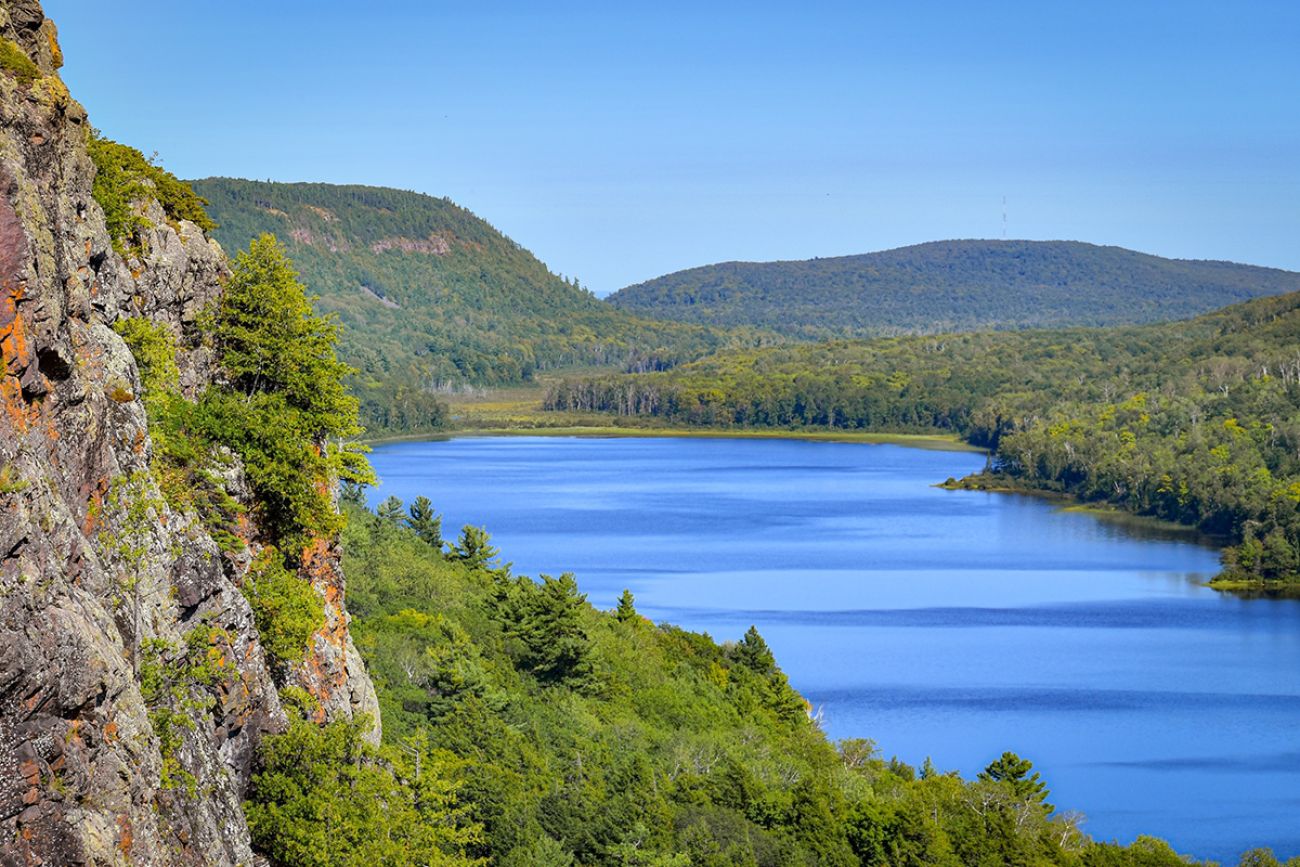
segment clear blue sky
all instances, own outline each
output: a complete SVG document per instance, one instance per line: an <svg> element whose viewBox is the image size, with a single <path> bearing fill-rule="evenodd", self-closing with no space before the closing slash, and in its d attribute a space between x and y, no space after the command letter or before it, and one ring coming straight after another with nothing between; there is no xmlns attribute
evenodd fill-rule
<svg viewBox="0 0 1300 867"><path fill-rule="evenodd" d="M599 294L673 270L728 259L760 260L849 254L942 238L1002 236L1002 196L1008 200L1008 237L1080 239L1180 257L1228 259L1300 270L1300 2L784 2L354 2L145 0L45 0L66 49L65 79L107 135L161 155L164 165L184 178L213 175L387 185L452 197Z"/></svg>

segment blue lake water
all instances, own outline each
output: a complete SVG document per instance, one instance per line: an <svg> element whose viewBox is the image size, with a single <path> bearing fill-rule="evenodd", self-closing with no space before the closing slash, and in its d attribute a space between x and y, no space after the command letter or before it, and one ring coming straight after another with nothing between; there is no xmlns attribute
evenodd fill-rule
<svg viewBox="0 0 1300 867"><path fill-rule="evenodd" d="M1234 600L1198 585L1217 570L1218 553L1187 539L1142 531L1026 497L937 489L934 483L980 469L983 455L877 445L775 440L501 437L390 444L377 447L371 457L382 483L371 498L429 496L443 515L446 536L465 523L486 526L518 574L574 572L594 605L611 608L623 587L633 590L641 614L732 640L756 623L794 684L821 712L831 737L872 737L886 754L972 775L1007 748L1031 758L1048 782L1057 808L1082 810L1093 837L1128 841L1141 832L1168 838L1181 852L1232 862L1245 847L1267 844L1290 856L1300 847L1300 603Z"/></svg>

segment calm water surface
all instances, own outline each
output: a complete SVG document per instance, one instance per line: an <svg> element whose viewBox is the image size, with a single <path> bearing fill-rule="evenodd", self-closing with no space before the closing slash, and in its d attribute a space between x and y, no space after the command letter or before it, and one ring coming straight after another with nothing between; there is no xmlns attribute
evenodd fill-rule
<svg viewBox="0 0 1300 867"><path fill-rule="evenodd" d="M939 767L972 775L1007 748L1032 759L1050 784L1053 804L1086 812L1093 836L1127 842L1139 833L1157 834L1196 856L1230 860L1252 844L1300 854L1300 608L1293 602L1235 600L1197 585L1216 571L1217 553L1177 537L1158 538L1030 498L936 489L932 483L980 469L983 455L887 446L775 440L525 438L462 438L380 446L371 457L383 483L371 497L428 495L445 517L446 534L468 522L486 526L518 574L574 572L594 605L611 608L624 586L633 590L641 613L732 640L756 623L796 687L821 711L831 737L873 737L885 752L917 765L930 755Z"/></svg>

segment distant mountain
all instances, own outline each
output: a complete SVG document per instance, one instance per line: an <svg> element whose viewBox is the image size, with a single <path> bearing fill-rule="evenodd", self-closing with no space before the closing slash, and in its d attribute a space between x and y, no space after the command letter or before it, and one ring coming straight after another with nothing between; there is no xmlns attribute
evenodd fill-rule
<svg viewBox="0 0 1300 867"><path fill-rule="evenodd" d="M622 289L606 299L618 309L660 319L720 326L752 325L799 337L822 338L1080 325L1119 325L1186 318L1251 298L1300 290L1300 273L1217 261L1173 260L1123 249L1075 242L956 240L928 243L864 255L761 263L730 262L684 270Z"/></svg>
<svg viewBox="0 0 1300 867"><path fill-rule="evenodd" d="M210 177L191 184L209 202L208 213L219 224L213 235L232 255L261 233L272 232L284 243L322 311L336 313L344 327L339 355L361 371L353 386L362 400L364 420L372 430L400 430L427 427L437 420L436 390L463 386L513 383L528 380L537 371L560 367L603 366L635 370L654 369L703 355L732 341L713 329L642 319L604 304L578 285L553 274L541 261L483 220L448 200L395 189L310 183L287 184Z"/></svg>

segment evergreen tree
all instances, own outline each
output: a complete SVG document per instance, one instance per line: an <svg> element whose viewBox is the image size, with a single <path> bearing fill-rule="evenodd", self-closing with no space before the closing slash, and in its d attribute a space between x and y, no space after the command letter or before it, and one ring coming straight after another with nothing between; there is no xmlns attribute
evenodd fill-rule
<svg viewBox="0 0 1300 867"><path fill-rule="evenodd" d="M342 525L329 492L338 479L371 484L375 479L364 457L365 447L339 442L360 432L357 401L348 394L342 381L353 370L336 359L334 348L338 329L332 319L314 316L307 293L274 237L264 234L236 257L220 298L209 314L207 327L226 379L225 385L209 388L192 414L194 433L239 453L259 502L260 520L269 537L292 560L312 536L333 533Z"/></svg>
<svg viewBox="0 0 1300 867"><path fill-rule="evenodd" d="M473 568L495 568L491 562L499 555L499 550L490 544L490 537L485 529L469 525L463 527L459 543L452 545L452 558L460 561Z"/></svg>
<svg viewBox="0 0 1300 867"><path fill-rule="evenodd" d="M482 864L464 855L466 848L481 839L481 828L469 821L455 799L454 770L444 755L428 752L426 744L417 740L405 748L421 758L418 776L403 751L374 749L361 739L366 724L342 720L319 726L300 717L292 719L286 732L266 738L262 748L262 768L254 778L245 810L254 844L278 864L308 867L346 867L375 864L409 867Z"/></svg>
<svg viewBox="0 0 1300 867"><path fill-rule="evenodd" d="M366 506L365 492L365 486L359 483L349 479L343 479L340 484L339 498L341 504L347 504L363 508Z"/></svg>
<svg viewBox="0 0 1300 867"><path fill-rule="evenodd" d="M383 526L397 526L402 523L405 511L403 501L395 496L390 496L380 503L376 512L377 518Z"/></svg>
<svg viewBox="0 0 1300 867"><path fill-rule="evenodd" d="M766 642L761 636L756 627L751 625L743 637L736 645L733 652L733 657L737 663L759 674L770 675L776 671L775 657Z"/></svg>
<svg viewBox="0 0 1300 867"><path fill-rule="evenodd" d="M343 380L355 371L337 359L334 351L339 328L332 318L315 316L310 299L285 253L273 235L266 234L252 241L248 251L238 253L216 309L213 333L221 362L234 388L245 395L272 393L284 395L290 405L305 412L318 433L341 437L359 433L357 401L348 394Z"/></svg>
<svg viewBox="0 0 1300 867"><path fill-rule="evenodd" d="M1050 810L1044 802L1049 793L1045 783L1037 772L1030 773L1033 767L1032 762L1021 758L1013 752L1008 751L985 768L978 776L980 780L1004 783L1008 785L1019 800L1041 803Z"/></svg>
<svg viewBox="0 0 1300 867"><path fill-rule="evenodd" d="M580 687L587 684L592 673L590 658L590 640L583 626L583 612L587 598L578 591L573 574L566 573L557 578L543 575L541 586L536 585L521 595L517 612L518 622L515 633L525 647L520 661L524 667L542 681Z"/></svg>
<svg viewBox="0 0 1300 867"><path fill-rule="evenodd" d="M432 547L441 550L443 543L441 535L442 519L433 509L431 501L426 497L421 495L416 497L409 508L409 516L406 521L407 525L424 541Z"/></svg>
<svg viewBox="0 0 1300 867"><path fill-rule="evenodd" d="M635 622L641 618L635 608L633 595L629 589L624 589L619 598L615 615L618 621L622 623L626 623Z"/></svg>

